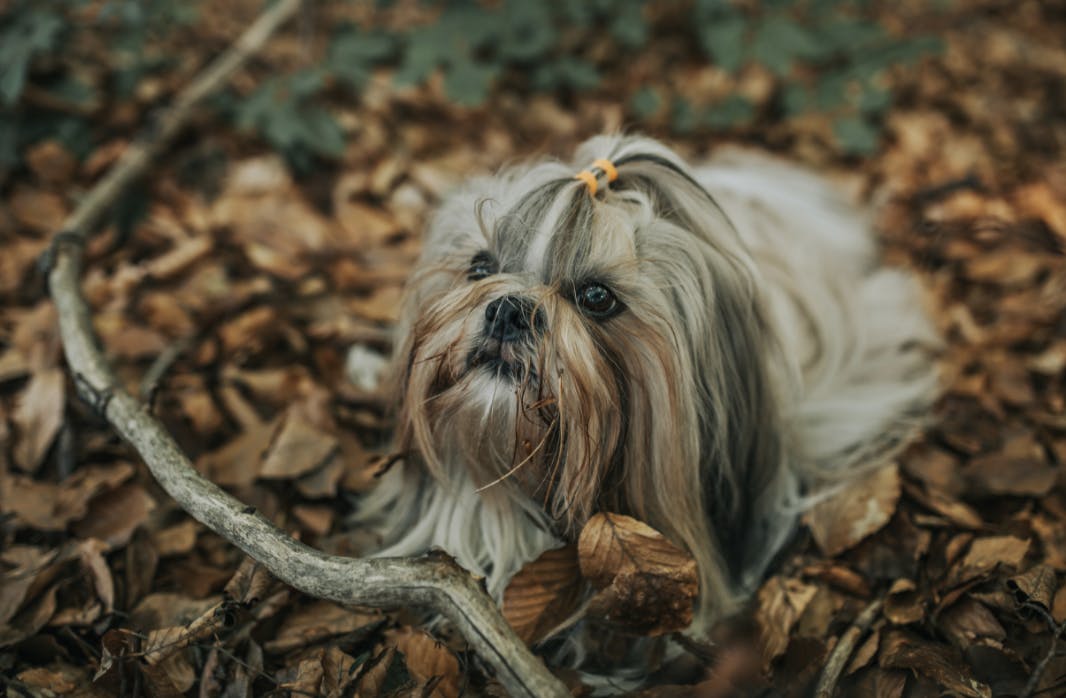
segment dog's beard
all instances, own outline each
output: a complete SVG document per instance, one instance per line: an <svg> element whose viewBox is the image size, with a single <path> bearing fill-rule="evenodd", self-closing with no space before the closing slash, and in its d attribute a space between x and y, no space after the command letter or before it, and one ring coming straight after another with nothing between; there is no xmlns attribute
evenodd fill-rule
<svg viewBox="0 0 1066 698"><path fill-rule="evenodd" d="M545 318L544 327L512 341L501 341L486 331L484 318L489 304L509 292L507 285L491 282L450 293L425 311L410 333L401 425L402 440L418 453L435 478L447 481L451 464L462 463L483 495L491 498L516 489L533 499L567 531L581 524L601 502L603 486L624 447L623 412L629 398L620 364L611 365L595 342L605 340L584 327L573 311L553 298L558 292L547 288L522 291L533 300L532 311Z"/></svg>

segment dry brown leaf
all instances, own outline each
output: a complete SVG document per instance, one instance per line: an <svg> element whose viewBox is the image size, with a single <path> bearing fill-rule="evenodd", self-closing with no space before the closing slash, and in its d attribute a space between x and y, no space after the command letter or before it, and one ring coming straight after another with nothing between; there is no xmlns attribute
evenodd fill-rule
<svg viewBox="0 0 1066 698"><path fill-rule="evenodd" d="M334 457L339 448L339 441L332 433L321 428L309 419L307 411L300 403L287 410L283 418L277 433L269 447L259 472L259 477L270 479L290 479L295 478L321 467Z"/></svg>
<svg viewBox="0 0 1066 698"><path fill-rule="evenodd" d="M333 510L330 506L310 505L297 505L292 508L292 515L305 529L316 535L322 536L329 533L333 524Z"/></svg>
<svg viewBox="0 0 1066 698"><path fill-rule="evenodd" d="M392 215L374 206L338 196L335 200L335 214L346 235L345 246L350 249L361 250L381 246L401 230L399 223Z"/></svg>
<svg viewBox="0 0 1066 698"><path fill-rule="evenodd" d="M850 675L863 668L869 665L879 649L881 633L880 629L874 629L857 649L849 662L845 672L846 675Z"/></svg>
<svg viewBox="0 0 1066 698"><path fill-rule="evenodd" d="M321 662L323 671L321 690L327 698L341 698L347 695L346 689L351 685L355 678L357 671L355 664L355 659L335 646L331 645L325 648Z"/></svg>
<svg viewBox="0 0 1066 698"><path fill-rule="evenodd" d="M577 546L570 545L547 551L524 567L511 579L504 594L502 611L505 618L518 635L526 644L531 645L545 638L546 634L569 617L580 605L582 586L581 569L578 561Z"/></svg>
<svg viewBox="0 0 1066 698"><path fill-rule="evenodd" d="M159 556L164 557L187 554L193 549L200 533L204 530L202 524L188 517L179 523L152 533L152 541Z"/></svg>
<svg viewBox="0 0 1066 698"><path fill-rule="evenodd" d="M30 381L17 400L12 416L18 435L13 454L15 465L27 472L35 472L40 465L62 425L65 406L65 377L61 369L53 368L35 372Z"/></svg>
<svg viewBox="0 0 1066 698"><path fill-rule="evenodd" d="M0 648L7 647L35 635L46 625L56 612L57 606L57 595L59 588L58 584L50 587L35 599L25 606L6 623L0 626Z"/></svg>
<svg viewBox="0 0 1066 698"><path fill-rule="evenodd" d="M48 239L29 239L19 238L12 240L5 241L3 253L0 257L0 293L7 295L12 293L23 287L36 261L46 248L48 244Z"/></svg>
<svg viewBox="0 0 1066 698"><path fill-rule="evenodd" d="M397 322L401 305L402 289L400 285L382 286L367 298L353 298L348 301L347 307L350 312L357 316L371 321L393 323Z"/></svg>
<svg viewBox="0 0 1066 698"><path fill-rule="evenodd" d="M1006 639L1006 631L988 608L974 599L966 597L939 614L937 618L937 625L959 650L965 650L979 641L989 640L1000 642Z"/></svg>
<svg viewBox="0 0 1066 698"><path fill-rule="evenodd" d="M372 624L380 620L380 616L353 611L333 603L324 601L315 601L288 614L282 624L272 638L264 644L264 650L274 654L281 654L327 638L348 633Z"/></svg>
<svg viewBox="0 0 1066 698"><path fill-rule="evenodd" d="M154 499L137 483L129 483L94 498L90 503L88 513L73 525L72 529L80 538L94 538L105 542L111 550L127 544L136 529L145 523L156 505Z"/></svg>
<svg viewBox="0 0 1066 698"><path fill-rule="evenodd" d="M991 698L991 691L988 686L970 677L970 672L942 645L926 642L899 631L889 633L882 639L879 661L881 668L894 668L910 670L922 674L944 688L957 694L969 698Z"/></svg>
<svg viewBox="0 0 1066 698"><path fill-rule="evenodd" d="M999 452L978 457L969 462L963 470L964 476L968 482L971 493L976 496L1017 495L1042 496L1047 494L1055 484L1059 469L1048 463L1041 446L1031 433L1027 432L1009 440Z"/></svg>
<svg viewBox="0 0 1066 698"><path fill-rule="evenodd" d="M804 583L795 579L774 576L762 585L757 594L755 618L759 631L762 648L762 660L764 669L768 670L775 659L782 654L788 646L792 628L799 619L818 590L817 586Z"/></svg>
<svg viewBox="0 0 1066 698"><path fill-rule="evenodd" d="M47 184L65 184L73 174L78 162L68 149L57 139L49 138L30 147L25 154L25 161L36 177Z"/></svg>
<svg viewBox="0 0 1066 698"><path fill-rule="evenodd" d="M1030 525L1039 538L1043 549L1044 557L1043 562L1061 572L1066 571L1066 524L1062 521L1043 514L1037 514L1030 519Z"/></svg>
<svg viewBox="0 0 1066 698"><path fill-rule="evenodd" d="M804 521L810 529L814 540L825 555L834 556L852 547L887 524L894 513L900 496L901 485L897 466L892 465L880 469L856 481L826 500L819 503L804 515Z"/></svg>
<svg viewBox="0 0 1066 698"><path fill-rule="evenodd" d="M213 237L206 235L188 237L178 242L173 249L148 261L143 267L145 277L151 279L159 281L168 280L181 274L192 265L207 256L214 249L214 242Z"/></svg>
<svg viewBox="0 0 1066 698"><path fill-rule="evenodd" d="M433 690L427 696L443 698L458 698L463 681L458 660L448 648L425 632L409 628L404 628L386 633L386 641L394 645L404 656L408 670L422 685L436 680Z"/></svg>
<svg viewBox="0 0 1066 698"><path fill-rule="evenodd" d="M591 518L581 532L578 543L579 562L582 574L599 592L589 602L589 613L643 635L657 635L682 629L691 623L694 604L699 593L697 568L693 558L648 525L633 518L616 514L600 513Z"/></svg>
<svg viewBox="0 0 1066 698"><path fill-rule="evenodd" d="M129 621L131 627L140 631L148 631L161 628L183 627L200 617L209 609L218 606L222 597L215 596L199 599L193 599L183 594L170 592L157 592L148 595L137 604L130 614Z"/></svg>
<svg viewBox="0 0 1066 698"><path fill-rule="evenodd" d="M928 491L923 491L918 487L909 483L904 483L904 487L911 498L930 510L942 516L955 525L963 528L979 530L984 528L984 522L975 510L970 506L932 488Z"/></svg>
<svg viewBox="0 0 1066 698"><path fill-rule="evenodd" d="M914 582L907 579L898 579L891 586L884 601L883 614L888 620L897 625L903 625L916 622L922 619L925 614L925 601Z"/></svg>
<svg viewBox="0 0 1066 698"><path fill-rule="evenodd" d="M28 526L47 531L63 531L69 523L86 515L90 500L99 493L116 487L130 477L134 471L133 465L119 462L108 466L86 466L78 470L59 484L35 480L25 476L11 474L6 477L0 477L0 507L3 511L13 513L18 521Z"/></svg>
<svg viewBox="0 0 1066 698"><path fill-rule="evenodd" d="M407 672L403 661L395 647L386 647L377 655L367 660L364 671L356 685L354 698L380 698L382 694L382 689L386 684L387 679L398 671L395 664L403 671Z"/></svg>
<svg viewBox="0 0 1066 698"><path fill-rule="evenodd" d="M59 231L67 215L67 207L62 197L52 192L23 186L18 186L9 198L10 211L19 224L35 233L44 234L51 234Z"/></svg>
<svg viewBox="0 0 1066 698"><path fill-rule="evenodd" d="M20 609L28 592L35 582L39 573L56 558L55 553L46 549L23 545L12 545L0 553L0 562L4 571L0 575L0 626L6 624Z"/></svg>
<svg viewBox="0 0 1066 698"><path fill-rule="evenodd" d="M164 351L171 342L161 333L151 328L133 323L122 312L106 312L95 315L93 323L109 355L122 359L133 360L154 358Z"/></svg>
<svg viewBox="0 0 1066 698"><path fill-rule="evenodd" d="M287 691L292 695L318 695L320 687L324 674L321 658L315 657L300 661L296 667L296 675L291 679L278 684L279 688Z"/></svg>
<svg viewBox="0 0 1066 698"><path fill-rule="evenodd" d="M277 311L271 306L260 306L246 312L222 325L217 332L226 351L233 352L241 349L252 354L262 348L265 339L275 333L278 325Z"/></svg>
<svg viewBox="0 0 1066 698"><path fill-rule="evenodd" d="M1056 593L1053 602L1051 612L1054 619L1060 624L1066 621L1066 586L1062 586Z"/></svg>
<svg viewBox="0 0 1066 698"><path fill-rule="evenodd" d="M1061 197L1056 195L1047 182L1033 182L1014 191L1014 196L1019 208L1027 214L1041 219L1058 235L1060 239L1066 242L1066 205Z"/></svg>
<svg viewBox="0 0 1066 698"><path fill-rule="evenodd" d="M953 587L979 577L985 576L1001 565L1011 569L1016 568L1025 556L1029 548L1029 541L1011 536L977 538L972 542L966 554L950 571L946 587Z"/></svg>
<svg viewBox="0 0 1066 698"><path fill-rule="evenodd" d="M16 675L16 679L24 685L45 690L59 695L74 694L90 698L83 693L76 693L78 689L90 685L91 674L86 671L84 667L76 667L63 663L54 662L45 667L36 667L22 671ZM42 691L40 695L50 695Z"/></svg>
<svg viewBox="0 0 1066 698"><path fill-rule="evenodd" d="M1011 590L1019 604L1032 603L1046 610L1050 609L1058 587L1056 573L1048 564L1038 564L1022 574L1017 575L1007 580L1007 587Z"/></svg>
<svg viewBox="0 0 1066 698"><path fill-rule="evenodd" d="M202 456L197 460L196 468L215 484L226 486L250 485L258 476L263 457L280 422L276 419L269 423L256 423L246 427L242 433L217 450Z"/></svg>

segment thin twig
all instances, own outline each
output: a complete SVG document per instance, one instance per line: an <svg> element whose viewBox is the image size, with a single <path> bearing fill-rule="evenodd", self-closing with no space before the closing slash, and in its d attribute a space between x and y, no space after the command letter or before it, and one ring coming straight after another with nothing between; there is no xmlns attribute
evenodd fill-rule
<svg viewBox="0 0 1066 698"><path fill-rule="evenodd" d="M822 672L814 691L815 698L833 698L840 677L847 663L851 657L857 645L879 614L883 605L883 598L878 598L872 602L865 608L841 637L834 648Z"/></svg>
<svg viewBox="0 0 1066 698"><path fill-rule="evenodd" d="M64 353L77 390L140 455L161 486L184 510L264 565L275 577L310 596L348 604L382 608L417 606L447 617L513 696L569 696L569 692L519 640L496 606L470 574L448 559L352 559L324 554L298 542L196 472L176 442L138 400L125 391L115 377L93 332L90 312L80 290L82 251L86 236L127 185L144 174L153 158L162 152L178 134L197 105L220 86L299 8L300 0L278 0L231 47L180 93L152 136L131 145L104 178L88 193L54 238L48 266L49 290L56 305Z"/></svg>
<svg viewBox="0 0 1066 698"><path fill-rule="evenodd" d="M1048 650L1046 654L1035 668L1028 680L1024 689L1018 698L1030 698L1036 694L1036 690L1050 662L1056 653L1057 649L1058 640L1066 629L1066 622L1059 625L1052 636Z"/></svg>

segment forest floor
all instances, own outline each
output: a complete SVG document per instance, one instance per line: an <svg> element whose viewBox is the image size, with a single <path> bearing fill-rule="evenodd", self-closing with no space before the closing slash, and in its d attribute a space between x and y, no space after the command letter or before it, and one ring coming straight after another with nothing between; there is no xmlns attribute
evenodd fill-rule
<svg viewBox="0 0 1066 698"><path fill-rule="evenodd" d="M664 668L645 696L806 695L850 623L877 598L884 602L839 680L840 696L1066 696L1066 652L1054 642L1066 619L1066 514L1066 12L1060 3L987 3L937 15L901 15L945 40L945 52L893 77L896 99L886 118L886 138L874 157L845 159L833 148L827 123L815 117L762 125L733 139L829 171L875 207L889 262L917 270L946 345L942 358L944 393L924 434L890 467L817 508L745 612L716 631L716 644ZM638 60L622 61L601 88L562 99L501 88L483 108L449 105L438 84L394 90L385 74L373 77L359 103L336 107L349 142L342 158L296 177L262 145L202 118L153 170L141 197L148 209L127 235L111 224L89 242L83 287L102 343L129 390L143 395L203 473L309 544L337 554L358 554L367 535L350 521L361 493L372 487L389 426L385 396L349 383L345 357L353 343L386 352L402 286L416 258L427 214L453 184L518 158L548 154L567 157L584 137L625 127L632 71L666 75L669 89L694 92L717 80L713 67L654 43ZM413 614L344 609L266 582L257 604L218 615L223 592L249 583L241 552L185 515L157 486L135 455L76 395L64 367L54 311L34 263L77 200L126 147L156 98L180 88L177 78L101 115L114 135L80 163L56 141L44 141L27 153L27 170L0 188L0 678L8 695L240 695L290 691L294 695L477 695L501 691L456 638L435 639L418 628ZM226 46L253 15L252 3L226 3L198 26L207 54ZM304 54L305 31L290 27L239 80L247 83ZM696 161L722 142L709 136L678 136L653 120L645 129ZM145 655L206 621L212 631L147 661ZM758 95L758 72L741 88ZM579 695L577 677L561 671Z"/></svg>

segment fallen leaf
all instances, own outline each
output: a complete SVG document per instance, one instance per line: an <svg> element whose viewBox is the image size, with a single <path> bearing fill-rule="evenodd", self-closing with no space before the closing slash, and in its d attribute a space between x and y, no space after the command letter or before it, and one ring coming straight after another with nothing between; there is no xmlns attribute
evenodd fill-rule
<svg viewBox="0 0 1066 698"><path fill-rule="evenodd" d="M189 517L177 524L152 533L152 540L159 557L165 557L188 554L193 548L200 533L204 530L202 525Z"/></svg>
<svg viewBox="0 0 1066 698"><path fill-rule="evenodd" d="M292 513L296 520L307 530L316 535L323 536L330 532L333 522L333 508L326 506L304 505L297 505L292 508Z"/></svg>
<svg viewBox="0 0 1066 698"><path fill-rule="evenodd" d="M591 518L580 533L578 544L579 564L583 576L600 591L589 602L589 612L639 634L657 635L685 628L691 623L694 604L699 594L698 575L695 560L651 527L633 518L616 514L600 513Z"/></svg>
<svg viewBox="0 0 1066 698"><path fill-rule="evenodd" d="M48 531L62 531L72 522L85 516L91 499L100 493L114 488L131 477L135 469L131 464L119 462L108 466L87 466L80 468L62 482L57 484L13 474L0 478L0 499L3 511L13 513L18 521L25 525Z"/></svg>
<svg viewBox="0 0 1066 698"><path fill-rule="evenodd" d="M53 137L39 142L32 146L26 151L25 158L26 163L38 179L49 184L64 184L71 178L77 165L77 161L68 149L58 140Z"/></svg>
<svg viewBox="0 0 1066 698"><path fill-rule="evenodd" d="M784 653L789 644L790 632L818 590L817 586L804 583L798 580L775 575L762 585L756 596L756 605L755 620L758 627L762 648L762 660L764 669L768 670L775 659Z"/></svg>
<svg viewBox="0 0 1066 698"><path fill-rule="evenodd" d="M35 372L16 403L12 416L18 435L13 454L15 464L25 472L34 472L39 467L62 425L65 406L65 378L61 369L54 368Z"/></svg>
<svg viewBox="0 0 1066 698"><path fill-rule="evenodd" d="M547 551L521 569L510 581L504 594L502 611L505 618L518 635L528 646L545 638L549 632L569 617L580 605L582 586L581 571L575 544Z"/></svg>
<svg viewBox="0 0 1066 698"><path fill-rule="evenodd" d="M62 197L52 192L22 186L18 186L8 199L11 212L19 224L35 233L42 234L51 234L59 231L67 215L67 207Z"/></svg>
<svg viewBox="0 0 1066 698"><path fill-rule="evenodd" d="M155 500L137 483L129 483L118 488L98 496L91 501L87 514L72 526L72 531L81 538L95 538L105 542L111 550L127 544L136 529L145 523L155 506Z"/></svg>
<svg viewBox="0 0 1066 698"><path fill-rule="evenodd" d="M1047 462L1042 449L1030 433L1028 433L1007 443L999 452L978 457L970 461L962 471L968 483L971 496L1013 495L1018 496L1042 496L1047 494L1055 484L1059 470Z"/></svg>
<svg viewBox="0 0 1066 698"><path fill-rule="evenodd" d="M1020 604L1032 603L1046 610L1050 609L1058 587L1056 573L1051 567L1045 564L1038 564L1022 574L1017 575L1007 580L1007 586L1015 596L1016 601Z"/></svg>
<svg viewBox="0 0 1066 698"><path fill-rule="evenodd" d="M324 601L315 601L289 613L272 638L264 644L264 649L271 654L281 654L332 637L349 633L370 626L380 620L380 616L353 611L333 603Z"/></svg>
<svg viewBox="0 0 1066 698"><path fill-rule="evenodd" d="M1011 569L1016 568L1025 556L1029 548L1029 541L1011 536L977 538L972 542L966 555L952 568L945 587L954 587L973 579L985 576L1001 565Z"/></svg>
<svg viewBox="0 0 1066 698"><path fill-rule="evenodd" d="M901 486L898 469L894 464L873 472L849 485L831 497L817 504L804 515L804 521L810 529L813 538L825 555L834 556L850 548L882 528L893 516L901 491Z"/></svg>
<svg viewBox="0 0 1066 698"><path fill-rule="evenodd" d="M424 631L406 628L386 633L386 641L394 645L404 656L408 670L423 685L435 680L433 691L422 695L444 698L458 698L461 692L462 678L459 662L453 653L445 646Z"/></svg>
<svg viewBox="0 0 1066 698"><path fill-rule="evenodd" d="M887 593L884 603L883 612L884 616L895 625L903 625L916 622L922 619L925 614L925 600L919 592L914 582L906 579L898 579L892 585Z"/></svg>
<svg viewBox="0 0 1066 698"><path fill-rule="evenodd" d="M991 698L991 692L988 686L970 677L969 673L959 661L942 645L926 642L899 631L889 632L882 641L878 664L883 668L899 668L917 672L932 680L938 685L959 695L969 698Z"/></svg>
<svg viewBox="0 0 1066 698"><path fill-rule="evenodd" d="M346 689L352 684L356 677L357 668L355 664L355 659L335 646L331 646L325 648L321 662L323 671L323 678L321 689L327 698L341 698L348 695Z"/></svg>
<svg viewBox="0 0 1066 698"><path fill-rule="evenodd" d="M937 626L960 650L964 650L983 640L1003 641L1007 637L1006 632L995 616L986 606L971 598L964 598L940 613L937 619Z"/></svg>
<svg viewBox="0 0 1066 698"><path fill-rule="evenodd" d="M339 447L339 442L336 436L313 423L308 417L306 409L297 404L288 410L283 418L277 433L269 447L259 472L259 477L271 479L289 479L298 477L322 466L335 455Z"/></svg>
<svg viewBox="0 0 1066 698"><path fill-rule="evenodd" d="M6 624L20 609L28 592L42 570L57 557L53 551L26 545L12 545L0 553L0 562L5 570L0 575L0 626Z"/></svg>

